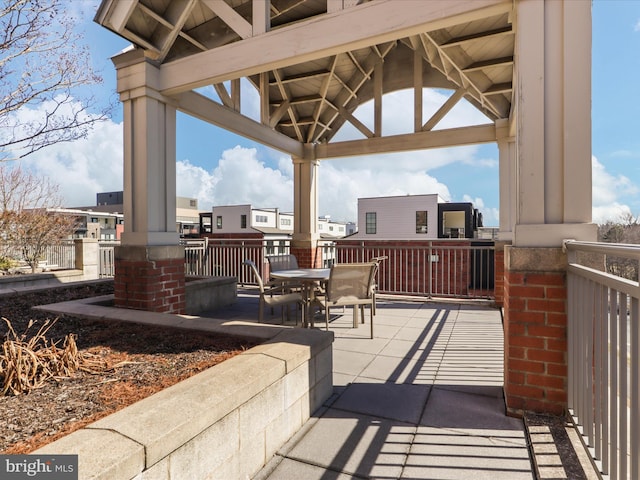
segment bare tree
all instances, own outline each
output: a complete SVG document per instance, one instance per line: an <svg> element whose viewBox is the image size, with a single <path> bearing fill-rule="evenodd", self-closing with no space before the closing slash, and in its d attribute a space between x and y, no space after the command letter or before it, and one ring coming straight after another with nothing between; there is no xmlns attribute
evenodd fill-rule
<svg viewBox="0 0 640 480"><path fill-rule="evenodd" d="M77 225L77 218L57 211L61 204L61 198L58 194L58 187L46 179L37 177L33 174L19 167L11 168L5 164L0 164L0 247L0 258L16 258L25 261L34 273L48 246L58 244L71 236Z"/></svg>
<svg viewBox="0 0 640 480"><path fill-rule="evenodd" d="M102 79L92 68L88 49L73 30L74 20L66 10L72 3L64 0L4 0L0 6L0 161L20 159L51 144L83 138L94 123L107 118L108 108L96 113L88 113L96 105L92 97L82 98L78 95L84 87L101 83ZM16 113L28 111L28 119Z"/></svg>
<svg viewBox="0 0 640 480"><path fill-rule="evenodd" d="M640 244L640 219L629 213L621 216L618 222L609 221L606 223L598 226L598 236L600 241L611 243ZM621 277L636 281L639 277L639 266L637 260L627 258L608 255L606 259L606 267L608 272Z"/></svg>

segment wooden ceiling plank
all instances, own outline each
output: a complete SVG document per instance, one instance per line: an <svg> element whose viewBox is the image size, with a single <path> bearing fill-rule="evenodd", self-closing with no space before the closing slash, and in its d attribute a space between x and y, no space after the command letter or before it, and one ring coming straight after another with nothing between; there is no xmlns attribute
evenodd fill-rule
<svg viewBox="0 0 640 480"><path fill-rule="evenodd" d="M247 39L163 64L160 76L162 93L168 95L229 79L250 76L265 71L315 60L342 52L358 49L435 29L458 24L462 22L510 11L513 7L511 0L477 0L470 2L463 0L437 0L426 2L419 8L398 8L398 0L377 0L346 9L337 13L321 15ZM210 3L215 0L201 0ZM407 0L406 5L414 3Z"/></svg>
<svg viewBox="0 0 640 480"><path fill-rule="evenodd" d="M253 26L248 22L223 0L200 0L206 6L243 39L251 38L253 34Z"/></svg>
<svg viewBox="0 0 640 480"><path fill-rule="evenodd" d="M204 96L195 92L185 92L175 97L177 101L177 108L185 113L232 132L293 156L304 157L304 149L302 143L291 138L255 121Z"/></svg>
<svg viewBox="0 0 640 480"><path fill-rule="evenodd" d="M327 70L317 70L313 71L304 73L283 78L279 81L283 84L295 82L303 81L324 76L328 76L332 73ZM270 85L276 85L277 81L272 81Z"/></svg>
<svg viewBox="0 0 640 480"><path fill-rule="evenodd" d="M455 38L441 44L440 46L443 48L449 48L454 46L458 46L465 43L473 41L484 40L501 35L513 34L512 26L508 25L500 28L468 35Z"/></svg>
<svg viewBox="0 0 640 480"><path fill-rule="evenodd" d="M465 73L476 71L481 71L488 68L501 67L506 66L513 65L515 57L511 56L504 57L498 58L475 62L467 67L466 67L461 70Z"/></svg>

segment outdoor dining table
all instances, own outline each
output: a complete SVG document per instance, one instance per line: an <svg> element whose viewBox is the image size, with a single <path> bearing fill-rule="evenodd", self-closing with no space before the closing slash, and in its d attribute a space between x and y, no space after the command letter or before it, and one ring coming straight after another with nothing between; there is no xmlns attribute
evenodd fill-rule
<svg viewBox="0 0 640 480"><path fill-rule="evenodd" d="M331 269L327 268L296 268L298 269L281 270L275 271L270 274L272 278L291 281L298 281L302 286L302 291L305 302L305 309L303 317L303 326L308 327L310 323L311 313L311 306L314 296L314 286L319 282L325 282L329 280L330 273Z"/></svg>

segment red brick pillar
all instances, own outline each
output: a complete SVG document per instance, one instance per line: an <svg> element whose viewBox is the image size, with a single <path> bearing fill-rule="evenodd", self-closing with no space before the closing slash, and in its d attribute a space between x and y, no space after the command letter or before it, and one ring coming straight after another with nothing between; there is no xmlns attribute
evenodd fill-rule
<svg viewBox="0 0 640 480"><path fill-rule="evenodd" d="M185 313L185 273L184 246L132 246L128 245L115 247L115 278L114 282L115 304L118 307L165 313Z"/></svg>
<svg viewBox="0 0 640 480"><path fill-rule="evenodd" d="M321 253L316 246L309 242L293 242L290 248L291 254L295 255L298 262L299 267L304 268L321 268Z"/></svg>
<svg viewBox="0 0 640 480"><path fill-rule="evenodd" d="M504 247L510 243L497 241L496 240L494 250L494 295L496 306L504 306L504 276L505 272L504 265Z"/></svg>
<svg viewBox="0 0 640 480"><path fill-rule="evenodd" d="M505 362L505 392L507 411L512 414L520 415L526 411L559 415L565 413L567 406L567 368L566 257L560 248L523 248L506 246L504 250L505 260L504 296Z"/></svg>

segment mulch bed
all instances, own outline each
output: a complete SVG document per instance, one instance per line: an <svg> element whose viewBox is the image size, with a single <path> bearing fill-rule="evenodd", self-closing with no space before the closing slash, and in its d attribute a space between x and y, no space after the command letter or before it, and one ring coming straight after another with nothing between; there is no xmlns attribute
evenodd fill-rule
<svg viewBox="0 0 640 480"><path fill-rule="evenodd" d="M3 420L3 427L0 431L0 454L23 454L28 453L69 433L227 359L254 345L240 339L160 327L156 328L119 322L91 321L62 316L46 333L47 340L63 340L67 334L75 334L78 351L89 356L103 367L97 373L78 371L72 377L48 380L44 385L25 394L0 396L0 416ZM8 319L17 334L25 333L31 319L36 321L28 330L28 334L34 335L47 319L55 320L45 313L31 310L31 306L108 294L113 290L112 283L42 291L25 295L0 296L0 317ZM8 330L3 320L0 324L0 341L4 340ZM4 377L0 373L0 386Z"/></svg>

